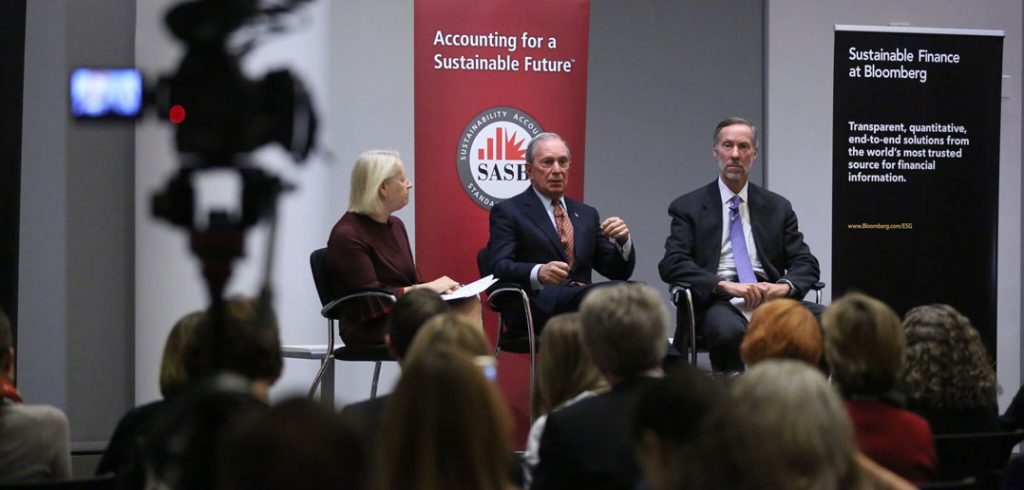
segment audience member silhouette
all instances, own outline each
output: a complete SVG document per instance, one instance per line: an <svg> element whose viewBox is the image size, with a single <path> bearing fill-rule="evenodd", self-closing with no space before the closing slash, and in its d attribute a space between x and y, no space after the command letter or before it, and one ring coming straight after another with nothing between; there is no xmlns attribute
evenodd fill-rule
<svg viewBox="0 0 1024 490"><path fill-rule="evenodd" d="M833 302L826 310L823 318L825 357L835 382L845 398L845 405L854 425L858 446L863 453L877 463L916 484L933 480L936 474L936 455L928 422L918 415L903 408L894 390L906 359L906 341L899 318L893 310L883 302L860 293L850 293Z"/></svg>
<svg viewBox="0 0 1024 490"><path fill-rule="evenodd" d="M540 414L530 429L523 458L525 483L528 487L532 479L532 472L539 460L538 450L548 413L594 395L607 388L607 383L584 348L582 341L582 322L580 312L558 314L547 321L539 342L545 347L538 353L538 372L536 400Z"/></svg>
<svg viewBox="0 0 1024 490"><path fill-rule="evenodd" d="M227 432L221 447L221 464L217 471L217 488L224 490L274 490L290 488L308 490L360 490L365 488L369 477L362 442L357 431L326 406L304 398L295 398L284 402L267 410L253 413Z"/></svg>
<svg viewBox="0 0 1024 490"><path fill-rule="evenodd" d="M771 359L757 364L731 383L731 400L708 419L687 458L678 459L681 484L670 488L699 490L726 489L737 490L779 488L794 490L827 489L844 490L884 488L913 489L910 484L858 455L852 425L839 397L819 370L805 363L788 359Z"/></svg>
<svg viewBox="0 0 1024 490"><path fill-rule="evenodd" d="M652 490L673 490L683 488L684 479L681 472L692 464L693 459L700 457L696 452L695 442L701 429L701 424L727 402L727 393L722 384L708 377L690 365L684 364L672 368L663 379L658 380L640 394L633 418L633 435L638 459L648 487Z"/></svg>
<svg viewBox="0 0 1024 490"><path fill-rule="evenodd" d="M584 345L596 365L612 386L608 392L588 398L549 414L541 439L539 452L540 460L535 472L532 487L536 490L559 489L632 489L642 478L633 448L630 416L639 393L661 375L660 363L665 356L668 315L660 295L650 287L641 284L623 283L595 289L582 302L580 310L582 316Z"/></svg>
<svg viewBox="0 0 1024 490"><path fill-rule="evenodd" d="M11 483L25 483L66 480L71 477L69 424L66 415L54 406L22 403L22 398L15 386L15 355L11 322L4 312L0 310L0 484Z"/></svg>
<svg viewBox="0 0 1024 490"><path fill-rule="evenodd" d="M822 337L820 324L811 311L798 301L782 297L768 302L754 311L740 348L740 356L746 366L752 366L766 359L785 358L804 361L813 366L820 365L822 354Z"/></svg>
<svg viewBox="0 0 1024 490"><path fill-rule="evenodd" d="M434 352L443 348L453 348L472 356L489 356L491 351L487 338L481 327L458 313L450 312L434 316L423 325L407 351L405 359L409 361L417 357L430 356Z"/></svg>
<svg viewBox="0 0 1024 490"><path fill-rule="evenodd" d="M979 334L966 317L949 305L934 304L912 308L904 317L903 326L907 342L907 363L902 375L902 382L908 396L908 408L924 417L929 423L933 434L976 432L993 432L1001 429L998 414L996 375L990 364Z"/></svg>
<svg viewBox="0 0 1024 490"><path fill-rule="evenodd" d="M433 317L449 311L448 307L436 292L425 288L410 291L398 299L388 315L388 332L385 336L385 341L392 356L402 365L409 347L423 325ZM379 430L381 418L389 396L385 394L375 398L347 405L341 412L341 416L360 431L368 454L372 457L375 438Z"/></svg>
<svg viewBox="0 0 1024 490"><path fill-rule="evenodd" d="M168 404L170 399L186 390L190 382L185 371L185 353L198 338L197 332L204 315L200 310L184 316L175 323L168 335L163 351L159 375L159 383L162 399L134 408L121 418L101 459L96 471L97 475L116 473L115 487L124 489L144 487L145 479L140 450L150 438L153 420Z"/></svg>
<svg viewBox="0 0 1024 490"><path fill-rule="evenodd" d="M152 436L144 448L147 473L146 486L184 490L199 490L212 489L220 462L216 449L231 424L244 418L246 414L266 410L267 392L281 374L282 361L276 317L268 302L241 298L233 298L209 309L200 320L196 333L197 341L186 345L184 351L185 373L190 385L186 391L173 399L154 421Z"/></svg>
<svg viewBox="0 0 1024 490"><path fill-rule="evenodd" d="M433 321L428 323L413 342L400 379L385 408L375 460L377 490L508 490L511 486L507 476L511 425L505 402L495 387L489 383L470 355L452 346L440 346L414 354L431 325L441 325Z"/></svg>

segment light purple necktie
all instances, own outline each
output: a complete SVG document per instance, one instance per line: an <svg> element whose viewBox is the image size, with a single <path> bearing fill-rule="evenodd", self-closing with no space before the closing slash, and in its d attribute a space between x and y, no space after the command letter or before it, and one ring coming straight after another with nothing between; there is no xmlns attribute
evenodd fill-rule
<svg viewBox="0 0 1024 490"><path fill-rule="evenodd" d="M757 280L752 267L743 230L742 218L739 211L740 196L734 195L730 201L730 238L735 266L739 279L740 283L756 283Z"/></svg>

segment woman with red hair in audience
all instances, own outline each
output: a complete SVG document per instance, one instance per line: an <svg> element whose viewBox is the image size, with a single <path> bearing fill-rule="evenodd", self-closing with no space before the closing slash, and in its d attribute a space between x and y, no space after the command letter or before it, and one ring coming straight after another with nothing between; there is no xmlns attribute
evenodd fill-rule
<svg viewBox="0 0 1024 490"><path fill-rule="evenodd" d="M808 309L796 300L783 298L771 301L756 309L752 317L740 348L741 358L746 366L750 367L766 359L784 358L803 361L813 366L819 366L822 355L822 335L818 321Z"/></svg>

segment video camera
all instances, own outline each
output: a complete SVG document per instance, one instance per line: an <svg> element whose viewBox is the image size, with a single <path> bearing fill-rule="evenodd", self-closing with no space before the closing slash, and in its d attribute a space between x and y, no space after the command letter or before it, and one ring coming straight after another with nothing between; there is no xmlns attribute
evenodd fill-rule
<svg viewBox="0 0 1024 490"><path fill-rule="evenodd" d="M164 188L152 197L152 213L157 217L190 231L192 252L201 259L213 301L217 301L230 274L232 260L242 255L245 231L263 219L273 216L279 194L291 187L277 177L250 163L245 155L274 141L283 147L297 164L306 159L315 144L317 120L310 98L302 82L286 70L272 71L261 80L248 79L240 67L240 61L256 44L262 34L286 31L283 18L310 0L193 0L174 5L164 18L171 33L184 44L185 51L176 72L148 85L142 74L135 68L78 68L70 76L70 112L77 119L136 120L151 108L175 125L175 144L181 158L180 168ZM197 180L213 174L215 170L233 175L240 183L238 211L199 208Z"/></svg>
<svg viewBox="0 0 1024 490"><path fill-rule="evenodd" d="M160 118L165 118L176 125L176 147L180 153L200 155L199 164L209 166L231 165L235 155L251 151L274 141L286 149L297 163L303 161L313 147L317 120L309 96L302 82L285 70L270 72L260 81L247 79L240 69L239 61L255 43L256 39L243 40L238 48L229 48L229 43L241 28L268 25L271 30L280 30L279 18L311 0L284 0L271 7L261 7L258 0L199 0L182 3L172 8L166 16L167 28L185 45L186 51L175 74L158 78L155 85L147 87L142 73L132 68L78 68L71 74L70 107L72 116L78 119L137 119L148 106L154 108Z"/></svg>

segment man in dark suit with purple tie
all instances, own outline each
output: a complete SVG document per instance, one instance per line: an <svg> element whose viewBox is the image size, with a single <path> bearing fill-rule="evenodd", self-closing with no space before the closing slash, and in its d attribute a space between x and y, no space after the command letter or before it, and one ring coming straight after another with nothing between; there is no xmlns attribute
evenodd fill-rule
<svg viewBox="0 0 1024 490"><path fill-rule="evenodd" d="M532 185L520 194L494 206L490 215L490 237L487 250L490 271L500 280L514 282L529 291L535 324L539 329L549 317L562 312L576 310L582 298L592 286L592 271L596 270L609 279L628 280L635 266L635 254L628 228L622 219L613 217L600 221L597 209L564 196L571 166L571 155L565 141L556 133L541 133L532 139L525 152L526 171Z"/></svg>
<svg viewBox="0 0 1024 490"><path fill-rule="evenodd" d="M671 230L665 245L665 254L659 265L660 276L666 283L687 282L691 284L698 326L707 340L712 367L717 371L741 371L743 367L738 351L746 329L749 314L767 300L784 297L802 298L819 278L819 266L799 230L796 216L789 201L780 195L748 182L748 173L758 154L756 129L747 119L729 118L719 123L714 132L713 154L719 165L720 175L715 182L677 198L670 204ZM688 334L676 331L675 346L684 352ZM822 310L821 306L804 302L819 317Z"/></svg>

